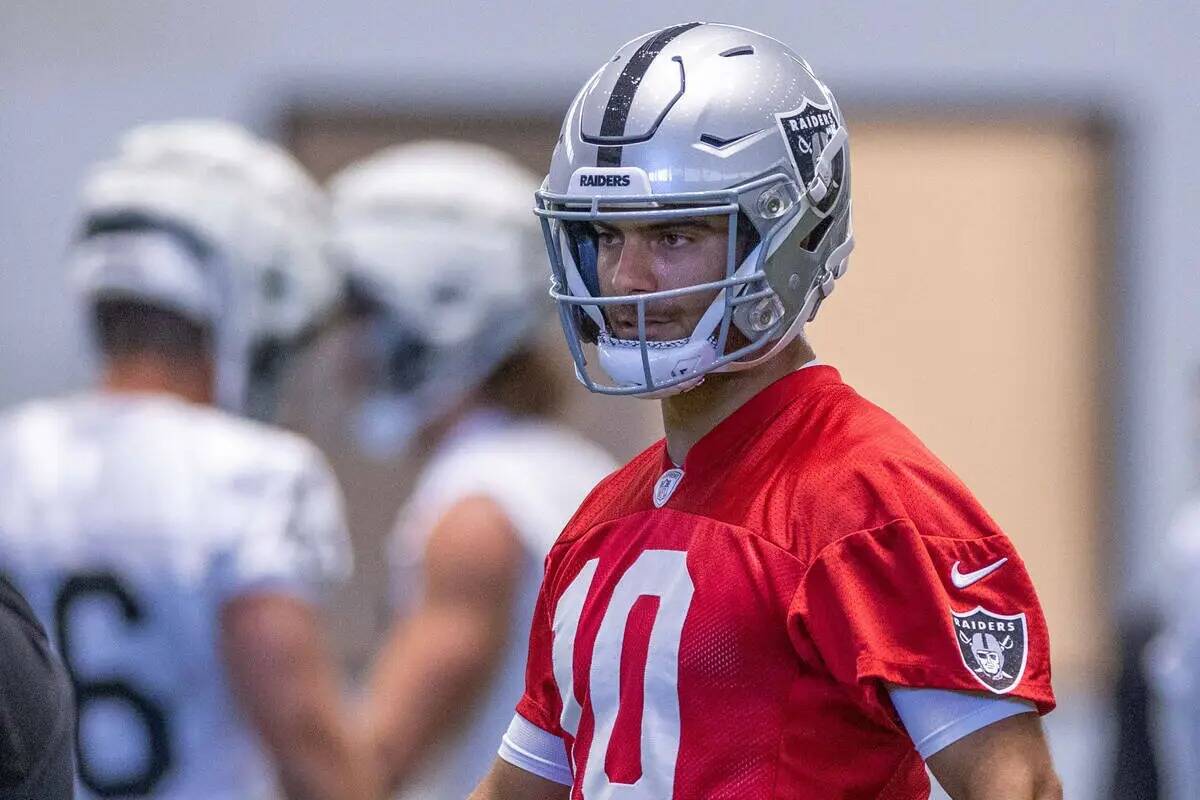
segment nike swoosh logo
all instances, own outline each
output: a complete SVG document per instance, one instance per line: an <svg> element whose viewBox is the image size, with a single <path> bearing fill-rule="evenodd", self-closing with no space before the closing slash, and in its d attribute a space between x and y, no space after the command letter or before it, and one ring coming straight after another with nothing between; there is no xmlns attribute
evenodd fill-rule
<svg viewBox="0 0 1200 800"><path fill-rule="evenodd" d="M955 587L959 589L965 589L998 570L1008 561L1007 556L993 563L978 570L963 574L959 569L961 562L955 562L952 567L951 574L951 580Z"/></svg>

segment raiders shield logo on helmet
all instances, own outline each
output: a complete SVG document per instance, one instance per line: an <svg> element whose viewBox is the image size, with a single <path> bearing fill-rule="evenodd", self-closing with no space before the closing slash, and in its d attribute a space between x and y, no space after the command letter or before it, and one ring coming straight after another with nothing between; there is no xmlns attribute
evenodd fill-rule
<svg viewBox="0 0 1200 800"><path fill-rule="evenodd" d="M1027 657L1027 631L1025 614L1007 615L996 614L978 606L971 611L962 613L951 610L957 644L965 666L981 684L993 693L1002 694L1009 692L1020 682L1025 669Z"/></svg>
<svg viewBox="0 0 1200 800"><path fill-rule="evenodd" d="M816 175L816 160L837 130L839 124L832 105L821 105L805 98L801 106L793 111L776 115L781 132L788 145L789 153L799 176L806 186L812 183ZM827 212L835 204L844 180L844 153L840 152L832 159L832 176L829 180L829 192L817 205L818 211Z"/></svg>

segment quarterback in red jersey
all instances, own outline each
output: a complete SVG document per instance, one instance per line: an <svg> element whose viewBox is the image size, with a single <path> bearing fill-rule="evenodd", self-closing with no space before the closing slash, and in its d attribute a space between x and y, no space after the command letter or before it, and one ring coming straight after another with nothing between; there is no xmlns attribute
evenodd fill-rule
<svg viewBox="0 0 1200 800"><path fill-rule="evenodd" d="M955 800L1051 800L1062 796L1038 719L1054 707L1046 624L1027 571L1011 543L958 479L899 422L855 393L831 367L818 364L801 331L845 270L852 243L847 132L835 99L802 59L774 39L732 26L691 23L647 34L627 44L589 80L570 108L537 207L546 231L561 319L580 380L595 392L661 399L666 437L596 487L551 550L531 630L526 686L492 772L476 790L474 800L832 800L912 800L929 797L926 764ZM602 383L589 368L594 362L610 380Z"/></svg>

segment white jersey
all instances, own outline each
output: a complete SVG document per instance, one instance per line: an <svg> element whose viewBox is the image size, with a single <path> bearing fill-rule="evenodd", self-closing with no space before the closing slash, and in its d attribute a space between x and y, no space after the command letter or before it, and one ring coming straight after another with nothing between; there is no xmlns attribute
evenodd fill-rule
<svg viewBox="0 0 1200 800"><path fill-rule="evenodd" d="M80 724L80 797L165 798L172 800L256 800L277 797L273 771L231 695L218 649L220 608L230 598L261 589L311 596L325 582L345 577L351 565L340 494L324 459L314 447L295 435L162 395L93 394L26 405L0 421L0 566L20 586L55 641L76 682Z"/></svg>
<svg viewBox="0 0 1200 800"><path fill-rule="evenodd" d="M542 575L544 557L590 490L617 466L610 456L577 434L550 423L509 418L491 411L469 417L439 448L422 475L407 506L402 510L393 539L393 567L398 604L410 608L419 599L424 551L432 528L450 507L468 496L486 496L502 508L525 547L525 564L510 623L507 650L493 680L472 709L470 719L453 742L438 749L429 768L403 794L403 798L429 800L467 797L495 760L498 744L512 717L517 700L523 692L528 629Z"/></svg>
<svg viewBox="0 0 1200 800"><path fill-rule="evenodd" d="M1200 718L1197 713L1200 703L1200 615L1200 506L1200 499L1193 499L1178 515L1169 534L1160 567L1160 609L1163 623L1161 631L1147 651L1150 678L1154 686L1158 744L1168 790L1164 797L1175 800L1194 797L1200 781Z"/></svg>

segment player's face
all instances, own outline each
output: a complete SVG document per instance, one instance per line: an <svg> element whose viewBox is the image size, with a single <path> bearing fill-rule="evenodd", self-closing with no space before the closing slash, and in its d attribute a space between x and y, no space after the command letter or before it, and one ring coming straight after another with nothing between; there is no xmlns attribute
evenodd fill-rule
<svg viewBox="0 0 1200 800"><path fill-rule="evenodd" d="M728 234L728 218L720 216L688 218L658 222L596 223L599 286L604 296L633 295L680 288L723 279L725 275ZM719 290L646 303L646 339L654 341L666 341L688 338ZM637 310L633 305L608 306L605 312L612 335L625 339L638 339Z"/></svg>
<svg viewBox="0 0 1200 800"><path fill-rule="evenodd" d="M1001 668L1000 655L992 651L984 650L980 650L975 653L981 667L987 674L992 675L998 673Z"/></svg>

